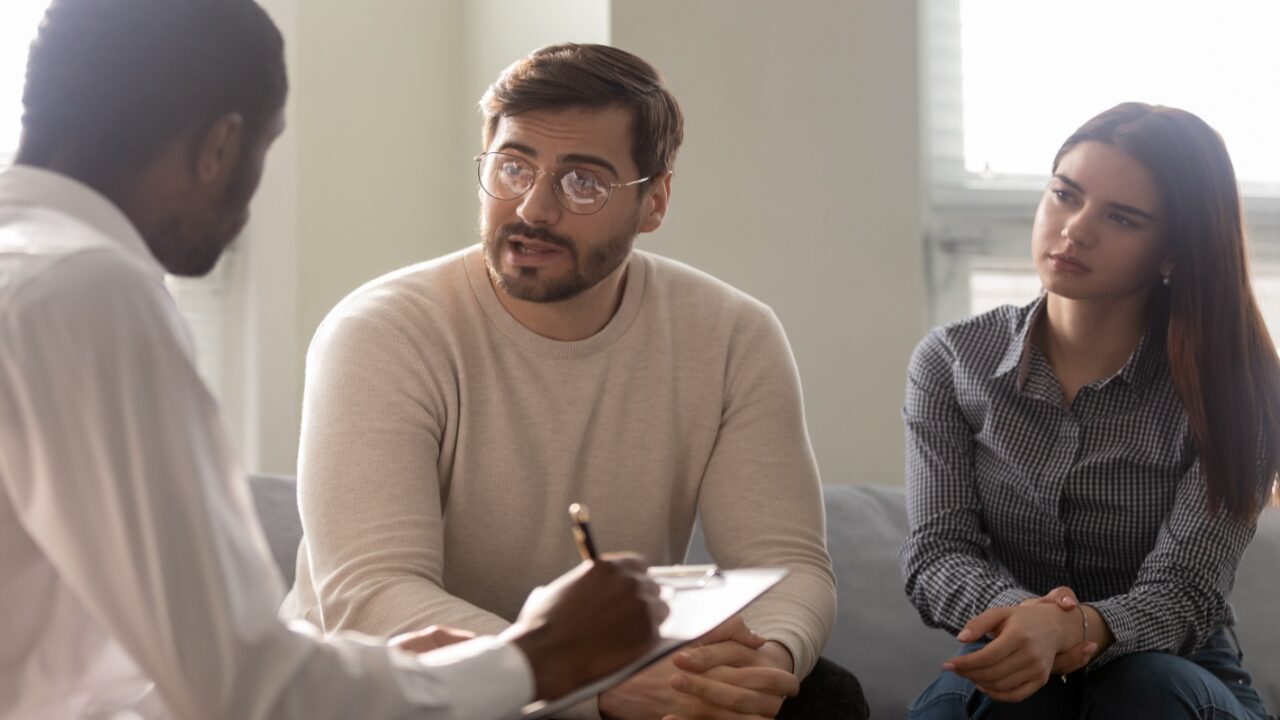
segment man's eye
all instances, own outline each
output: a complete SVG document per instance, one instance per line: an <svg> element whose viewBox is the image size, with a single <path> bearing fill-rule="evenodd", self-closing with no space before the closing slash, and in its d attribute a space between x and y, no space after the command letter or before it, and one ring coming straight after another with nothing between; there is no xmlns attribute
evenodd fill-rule
<svg viewBox="0 0 1280 720"><path fill-rule="evenodd" d="M518 177L528 172L520 163L508 162L501 165L501 173L510 177Z"/></svg>
<svg viewBox="0 0 1280 720"><path fill-rule="evenodd" d="M565 174L563 181L563 186L566 191L578 196L597 196L603 189L603 183L598 179L588 174L575 170Z"/></svg>

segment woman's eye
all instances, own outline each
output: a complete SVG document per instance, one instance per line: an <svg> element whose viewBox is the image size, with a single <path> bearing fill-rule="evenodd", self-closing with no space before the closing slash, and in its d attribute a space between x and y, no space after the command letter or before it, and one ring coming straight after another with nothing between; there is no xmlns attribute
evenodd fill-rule
<svg viewBox="0 0 1280 720"><path fill-rule="evenodd" d="M1119 214L1113 214L1112 217L1115 222L1119 225L1126 228L1133 228L1138 227L1136 223L1126 216Z"/></svg>

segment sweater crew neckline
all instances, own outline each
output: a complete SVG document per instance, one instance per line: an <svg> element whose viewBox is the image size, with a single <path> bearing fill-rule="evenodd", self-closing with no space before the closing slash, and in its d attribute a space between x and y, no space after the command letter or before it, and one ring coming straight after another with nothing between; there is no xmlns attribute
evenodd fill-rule
<svg viewBox="0 0 1280 720"><path fill-rule="evenodd" d="M545 337L534 332L523 325L503 306L491 281L481 245L475 245L462 257L471 289L482 309L503 335L521 347L545 357L559 359L575 359L588 357L609 348L624 336L638 317L648 279L649 265L638 251L633 251L628 260L627 278L622 301L611 319L599 332L585 339L574 341L563 341Z"/></svg>

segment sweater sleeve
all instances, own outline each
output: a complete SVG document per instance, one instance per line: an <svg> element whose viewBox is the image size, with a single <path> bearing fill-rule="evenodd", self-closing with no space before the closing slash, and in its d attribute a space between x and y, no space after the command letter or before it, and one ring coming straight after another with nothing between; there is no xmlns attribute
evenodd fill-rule
<svg viewBox="0 0 1280 720"><path fill-rule="evenodd" d="M299 463L299 499L309 577L299 579L300 587L309 581L317 606L311 618L326 631L353 630L383 637L437 623L482 633L498 633L510 623L448 593L443 586L444 563L442 497L438 467L445 412L422 355L392 314L339 305L318 331L308 352Z"/></svg>
<svg viewBox="0 0 1280 720"><path fill-rule="evenodd" d="M797 676L803 678L812 669L833 628L836 604L834 575L825 542L825 519L818 470L807 433L798 371L782 326L774 314L766 309L730 352L721 425L703 480L699 506L709 552L721 567L774 566L789 568L790 576L745 611L745 618L754 631L787 647L793 657Z"/></svg>

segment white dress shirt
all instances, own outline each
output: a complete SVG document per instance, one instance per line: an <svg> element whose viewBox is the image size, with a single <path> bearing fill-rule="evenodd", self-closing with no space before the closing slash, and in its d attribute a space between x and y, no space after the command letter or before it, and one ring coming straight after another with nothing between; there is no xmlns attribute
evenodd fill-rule
<svg viewBox="0 0 1280 720"><path fill-rule="evenodd" d="M356 636L335 636L322 641L310 624L283 625L275 616L283 590L222 427L216 403L196 373L190 335L163 284L163 271L125 215L92 189L55 173L19 166L0 172L0 718L442 718L476 720L513 716L533 695L532 671L520 650L494 638L481 638L418 657Z"/></svg>

